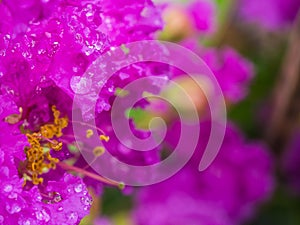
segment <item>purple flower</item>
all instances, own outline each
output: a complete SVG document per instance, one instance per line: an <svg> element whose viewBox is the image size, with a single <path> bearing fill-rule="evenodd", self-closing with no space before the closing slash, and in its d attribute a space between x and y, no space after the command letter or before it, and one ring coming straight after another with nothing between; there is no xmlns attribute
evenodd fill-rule
<svg viewBox="0 0 300 225"><path fill-rule="evenodd" d="M252 63L240 55L233 49L227 47L221 50L210 49L205 52L202 56L204 60L213 72L217 79L225 97L231 102L235 103L243 99L247 95L247 91L249 83L254 75L254 69Z"/></svg>
<svg viewBox="0 0 300 225"><path fill-rule="evenodd" d="M0 224L78 224L83 217L88 214L91 203L91 198L87 191L88 177L81 178L68 174L65 170L71 170L87 177L90 171L75 166L74 162L83 168L85 164L80 162L80 157L71 126L71 115L74 92L89 90L91 84L87 81L82 84L80 79L89 65L99 56L111 48L132 41L150 39L154 31L161 28L159 12L150 1L106 1L88 0L84 1L70 0L44 1L37 0L27 1L14 1L1 1L0 8L1 15L8 18L0 22L0 128L6 131L0 133L0 173L1 183L0 187L1 195L0 199L3 203L0 208ZM98 104L98 113L110 109L110 101L115 95L115 89L141 76L147 76L153 73L145 69L148 65L144 64L136 67L129 68L126 76L119 74L107 84L100 96L103 101ZM147 156L138 156L132 155L133 161L146 161ZM100 122L98 126L110 126L110 121ZM95 173L94 177L99 179L95 182L99 186L99 180L106 181ZM146 134L137 131L141 137ZM112 147L119 143L112 141Z"/></svg>
<svg viewBox="0 0 300 225"><path fill-rule="evenodd" d="M221 49L205 48L200 46L195 39L188 39L180 43L185 47L189 49L198 55L208 66L211 70L215 76L223 92L225 99L232 103L236 103L242 100L247 96L250 83L254 76L255 75L254 66L251 62L242 56L235 50L229 47L225 47ZM182 75L182 72L176 71L176 76Z"/></svg>
<svg viewBox="0 0 300 225"><path fill-rule="evenodd" d="M110 34L109 37L112 45L120 45L129 42L140 40L148 39L152 37L155 31L162 29L162 21L161 17L160 12L154 5L150 0L137 0L139 1L131 0L108 0L101 3L103 14L103 22L100 27L100 31Z"/></svg>
<svg viewBox="0 0 300 225"><path fill-rule="evenodd" d="M300 8L300 2L297 0L259 0L261 1L254 0L250 1L244 0L240 0L238 3L238 8L240 16L248 22L255 23L261 25L261 26L270 30L279 30L280 28L284 28L290 25L294 20Z"/></svg>
<svg viewBox="0 0 300 225"><path fill-rule="evenodd" d="M163 11L163 15L165 26L163 31L160 37L165 40L181 40L192 36L196 36L196 34L207 35L211 34L215 31L216 27L216 7L214 1L204 0L194 0L183 4L170 2L166 4L162 4Z"/></svg>
<svg viewBox="0 0 300 225"><path fill-rule="evenodd" d="M141 203L135 211L135 216L137 224L144 225L152 225L159 224L170 225L174 224L179 225L189 224L194 225L228 225L232 223L226 214L225 210L223 209L213 202L204 201L200 198L196 198L186 193L182 192L177 193L173 192L173 195L167 197L158 201L147 202ZM173 188L170 185L169 188Z"/></svg>
<svg viewBox="0 0 300 225"><path fill-rule="evenodd" d="M10 1L6 0L3 0L2 3L4 5L9 9L11 16L12 21L11 22L12 27L10 28L16 33L20 33L24 32L28 28L28 24L30 23L39 22L48 17L52 12L58 4L61 1L55 0L48 1L36 0L14 0Z"/></svg>
<svg viewBox="0 0 300 225"><path fill-rule="evenodd" d="M25 169L21 167L22 163L26 158L24 150L29 146L26 136L19 131L18 124L18 119L19 112L15 103L7 96L1 94L0 119L0 126L6 133L2 132L0 138L0 178L1 182L0 189L2 198L0 198L3 203L0 208L0 222L6 224L25 224L29 222L33 224L58 224L56 223L74 224L78 223L89 211L91 203L91 198L88 194L86 186L81 179L65 173L58 169L55 177L51 173L44 175L44 185L31 187L28 181L25 183L26 178L22 171ZM33 171L27 170L28 173Z"/></svg>
<svg viewBox="0 0 300 225"><path fill-rule="evenodd" d="M5 165L1 165L1 180L3 181L8 180L6 182L2 182L0 186L1 194L1 200L3 203L0 208L0 222L4 224L24 224L28 223L33 224L78 224L81 219L87 214L88 214L91 203L91 198L88 194L86 187L82 182L80 178L76 178L69 174L65 174L61 180L49 182L46 190L42 194L36 186L27 191L23 191L22 182L16 173L11 175L12 169L11 167L9 177L4 178L2 174L6 168Z"/></svg>
<svg viewBox="0 0 300 225"><path fill-rule="evenodd" d="M188 11L190 15L193 19L193 23L196 29L201 32L207 33L211 33L215 31L216 25L216 7L213 1L207 0L194 0L188 7Z"/></svg>
<svg viewBox="0 0 300 225"><path fill-rule="evenodd" d="M202 173L197 170L200 156L202 155L204 146L210 133L210 128L205 123L201 125L201 133L199 145L191 161L177 174L168 180L161 183L146 187L140 190L136 199L137 205L133 214L137 223L142 225L159 224L186 224L186 220L191 224L210 224L214 225L223 224L237 224L251 217L255 211L255 207L270 197L274 186L272 174L272 161L270 156L263 145L258 143L246 143L243 137L234 127L230 126L227 128L226 135L218 156L209 168ZM170 140L174 143L168 142L171 147L176 145L175 141L180 128L176 125L170 128Z"/></svg>

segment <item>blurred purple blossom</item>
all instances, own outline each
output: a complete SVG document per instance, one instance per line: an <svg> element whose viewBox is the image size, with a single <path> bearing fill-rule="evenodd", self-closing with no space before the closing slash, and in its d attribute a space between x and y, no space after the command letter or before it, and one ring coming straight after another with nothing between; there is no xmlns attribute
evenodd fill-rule
<svg viewBox="0 0 300 225"><path fill-rule="evenodd" d="M183 46L187 48L192 51L204 60L215 76L223 92L225 99L232 103L237 103L242 100L247 96L249 87L251 82L255 75L255 72L253 63L244 57L234 49L228 46L224 47L220 49L212 48L207 48L203 47L194 39L187 39L180 43ZM176 71L175 76L182 75L179 71Z"/></svg>
<svg viewBox="0 0 300 225"><path fill-rule="evenodd" d="M202 54L203 59L207 64L213 72L220 85L224 95L230 102L235 103L239 102L247 96L250 82L254 76L254 67L252 63L230 47L227 47L220 50L214 49L209 49Z"/></svg>
<svg viewBox="0 0 300 225"><path fill-rule="evenodd" d="M238 224L250 218L255 212L257 206L267 200L271 195L274 188L273 167L272 158L263 144L259 143L247 143L244 138L237 129L232 126L228 126L224 141L218 156L212 164L206 171L200 172L198 170L199 157L202 155L204 146L210 133L208 124L204 123L201 126L201 131L199 144L193 157L189 163L177 174L168 180L139 190L133 215L138 224L142 225L163 224L187 224L204 224L218 225L229 224ZM170 130L169 137L171 149L176 143L177 138L180 132L179 124L175 124Z"/></svg>
<svg viewBox="0 0 300 225"><path fill-rule="evenodd" d="M252 1L246 0L238 0L238 10L241 17L246 21L251 23L255 23L261 26L270 30L279 30L287 27L291 25L295 19L300 8L300 0L250 0Z"/></svg>
<svg viewBox="0 0 300 225"><path fill-rule="evenodd" d="M196 29L200 32L202 32L210 34L214 32L215 32L216 28L217 19L216 10L216 6L214 2L215 1L205 0L194 0L196 1L192 1L188 6L188 10L187 8L189 14L192 19L192 23Z"/></svg>

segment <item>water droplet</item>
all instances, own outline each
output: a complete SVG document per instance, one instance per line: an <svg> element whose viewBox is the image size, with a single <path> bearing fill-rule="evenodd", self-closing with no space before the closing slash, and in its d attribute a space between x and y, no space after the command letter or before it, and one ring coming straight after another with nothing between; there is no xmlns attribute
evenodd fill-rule
<svg viewBox="0 0 300 225"><path fill-rule="evenodd" d="M77 29L75 28L79 26L79 21L80 21L78 17L76 15L72 15L69 24L68 22L68 26L72 29Z"/></svg>
<svg viewBox="0 0 300 225"><path fill-rule="evenodd" d="M92 204L92 200L87 196L83 196L85 197L81 197L81 203L86 206L90 206Z"/></svg>
<svg viewBox="0 0 300 225"><path fill-rule="evenodd" d="M50 216L43 208L43 210L36 212L36 218L39 220L47 222L50 220Z"/></svg>
<svg viewBox="0 0 300 225"><path fill-rule="evenodd" d="M13 188L12 185L8 184L9 185L5 185L4 190L4 192L11 192Z"/></svg>
<svg viewBox="0 0 300 225"><path fill-rule="evenodd" d="M40 212L36 212L36 218L39 220L43 220L43 214L39 211Z"/></svg>
<svg viewBox="0 0 300 225"><path fill-rule="evenodd" d="M19 205L15 205L14 208L14 210L16 213L21 211L21 207Z"/></svg>
<svg viewBox="0 0 300 225"><path fill-rule="evenodd" d="M16 94L14 93L16 92L12 89L9 89L8 87L7 92L8 93L12 95Z"/></svg>
<svg viewBox="0 0 300 225"><path fill-rule="evenodd" d="M7 204L6 207L7 212L11 214L17 213L21 211L21 208L18 204L14 203L11 205Z"/></svg>
<svg viewBox="0 0 300 225"><path fill-rule="evenodd" d="M54 203L58 203L58 202L62 201L62 195L61 197L60 193L56 192L49 192L47 195L49 196L43 200L44 202L50 204Z"/></svg>
<svg viewBox="0 0 300 225"><path fill-rule="evenodd" d="M75 35L75 39L76 39L78 43L82 44L83 42L83 38L81 34L77 34Z"/></svg>
<svg viewBox="0 0 300 225"><path fill-rule="evenodd" d="M61 206L57 208L58 209L56 210L60 212L63 211L63 207Z"/></svg>
<svg viewBox="0 0 300 225"><path fill-rule="evenodd" d="M57 203L61 201L62 199L61 195L60 194L56 194L58 195L55 195L53 201Z"/></svg>
<svg viewBox="0 0 300 225"><path fill-rule="evenodd" d="M76 223L78 219L78 214L75 212L73 212L69 214L68 217L68 222L71 223Z"/></svg>
<svg viewBox="0 0 300 225"><path fill-rule="evenodd" d="M121 80L125 80L125 79L129 78L129 74L121 72L120 74L119 72L119 76Z"/></svg>
<svg viewBox="0 0 300 225"><path fill-rule="evenodd" d="M83 189L83 185L81 184L79 184L75 186L74 189L75 192L78 193L82 192Z"/></svg>
<svg viewBox="0 0 300 225"><path fill-rule="evenodd" d="M13 192L7 197L11 199L16 199L17 197L17 193Z"/></svg>
<svg viewBox="0 0 300 225"><path fill-rule="evenodd" d="M86 56L90 56L94 51L94 50L93 46L83 46L83 48L82 49Z"/></svg>
<svg viewBox="0 0 300 225"><path fill-rule="evenodd" d="M77 66L73 66L72 70L74 70L72 71L76 73L80 70L79 69Z"/></svg>
<svg viewBox="0 0 300 225"><path fill-rule="evenodd" d="M115 90L114 86L113 85L109 87L108 90L109 92L113 93Z"/></svg>
<svg viewBox="0 0 300 225"><path fill-rule="evenodd" d="M22 220L19 220L18 224L23 225L30 225L31 224L30 220L25 219L27 220L20 219Z"/></svg>
<svg viewBox="0 0 300 225"><path fill-rule="evenodd" d="M36 86L36 91L35 89L36 93L37 94L41 94L42 90L40 86Z"/></svg>
<svg viewBox="0 0 300 225"><path fill-rule="evenodd" d="M39 56L40 55L46 54L47 51L44 49L40 49L37 51Z"/></svg>
<svg viewBox="0 0 300 225"><path fill-rule="evenodd" d="M86 14L86 18L88 22L92 22L94 19L93 12L92 11L88 11Z"/></svg>
<svg viewBox="0 0 300 225"><path fill-rule="evenodd" d="M86 38L90 38L89 37L91 30L87 27L86 27L83 32Z"/></svg>
<svg viewBox="0 0 300 225"><path fill-rule="evenodd" d="M106 103L104 103L104 107L102 108L106 111L109 111L111 108L110 104Z"/></svg>
<svg viewBox="0 0 300 225"><path fill-rule="evenodd" d="M78 76L73 76L71 79L70 85L72 90L77 94L85 94L89 92L92 86L92 80L89 78L82 77Z"/></svg>

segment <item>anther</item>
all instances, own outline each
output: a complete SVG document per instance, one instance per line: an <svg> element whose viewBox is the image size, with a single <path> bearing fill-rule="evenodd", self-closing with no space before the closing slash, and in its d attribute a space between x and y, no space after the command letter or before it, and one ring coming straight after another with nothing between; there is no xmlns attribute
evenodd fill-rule
<svg viewBox="0 0 300 225"><path fill-rule="evenodd" d="M93 151L94 156L98 157L104 154L105 152L105 148L101 146L98 146L94 148Z"/></svg>
<svg viewBox="0 0 300 225"><path fill-rule="evenodd" d="M109 136L104 135L100 135L100 140L103 141L108 142L110 138L109 137Z"/></svg>
<svg viewBox="0 0 300 225"><path fill-rule="evenodd" d="M86 131L86 136L87 138L91 138L92 137L94 133L93 130L89 129Z"/></svg>

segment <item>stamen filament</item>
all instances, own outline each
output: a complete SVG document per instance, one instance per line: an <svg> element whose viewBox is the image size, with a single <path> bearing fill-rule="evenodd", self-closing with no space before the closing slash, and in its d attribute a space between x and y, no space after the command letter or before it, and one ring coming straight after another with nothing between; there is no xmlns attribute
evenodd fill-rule
<svg viewBox="0 0 300 225"><path fill-rule="evenodd" d="M105 134L105 132L101 129L95 126L91 125L90 124L79 121L71 121L72 123L76 123L82 125L92 128L96 129L97 130L103 134L104 136Z"/></svg>
<svg viewBox="0 0 300 225"><path fill-rule="evenodd" d="M114 186L120 187L120 183L103 177L90 172L80 168L70 165L67 164L62 162L58 162L57 165L58 165L65 170L69 171L73 171L80 174L85 175L98 181Z"/></svg>

